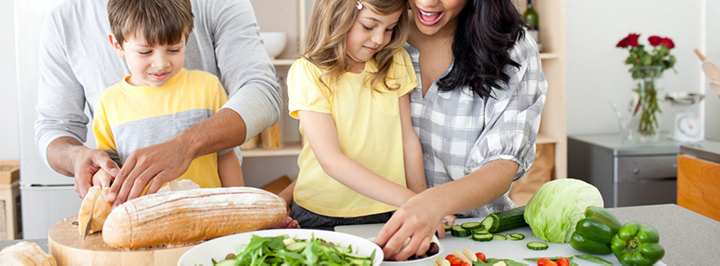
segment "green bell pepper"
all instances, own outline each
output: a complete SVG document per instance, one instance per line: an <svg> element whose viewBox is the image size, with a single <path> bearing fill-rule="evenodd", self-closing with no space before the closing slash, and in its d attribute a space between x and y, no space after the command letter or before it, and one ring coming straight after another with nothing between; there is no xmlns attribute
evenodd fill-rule
<svg viewBox="0 0 720 266"><path fill-rule="evenodd" d="M664 249L659 243L659 234L655 228L647 224L639 222L630 222L625 224L619 229L617 235L613 236L611 247L614 254L622 265L630 265L637 266L652 265L663 257L665 253Z"/></svg>
<svg viewBox="0 0 720 266"><path fill-rule="evenodd" d="M589 206L585 212L585 218L578 221L575 232L571 235L570 245L577 250L588 253L605 255L604 254L612 254L611 243L612 239L622 225L612 213L601 207Z"/></svg>

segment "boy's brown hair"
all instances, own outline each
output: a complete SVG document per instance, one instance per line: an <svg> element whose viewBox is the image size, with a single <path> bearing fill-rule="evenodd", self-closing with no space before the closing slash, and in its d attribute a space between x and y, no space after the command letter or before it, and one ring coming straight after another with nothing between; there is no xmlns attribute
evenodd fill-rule
<svg viewBox="0 0 720 266"><path fill-rule="evenodd" d="M127 38L132 37L138 38L143 37L147 45L153 46L157 44L164 45L169 45L179 43L184 39L187 42L189 36L194 26L192 8L190 0L108 0L108 15L112 32L116 40L121 46Z"/></svg>

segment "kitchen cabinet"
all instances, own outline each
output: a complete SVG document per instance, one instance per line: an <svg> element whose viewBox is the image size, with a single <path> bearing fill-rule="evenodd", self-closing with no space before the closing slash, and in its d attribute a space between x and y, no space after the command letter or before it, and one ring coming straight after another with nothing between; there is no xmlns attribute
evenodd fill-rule
<svg viewBox="0 0 720 266"><path fill-rule="evenodd" d="M537 144L552 151L537 154L547 158L537 158L538 161L544 160L552 162L549 167L537 167L530 170L527 177L540 176L545 180L567 178L566 88L565 27L565 0L544 0L534 6L540 18L540 38L542 45L541 57L544 73L548 81L549 86L545 105L537 138ZM284 83L289 66L298 58L298 49L306 32L306 27L313 2L312 0L251 0L261 32L272 31L283 31L288 33L288 43L284 51L273 63L276 67L278 80L282 82L284 103L288 104ZM298 131L298 121L288 116L286 105L283 113L282 130L285 143L284 148L276 150L265 150L258 148L243 151L244 164L243 169L248 185L263 185L282 175L265 173L261 168L267 169L269 163L282 169L273 169L294 179L297 175L297 166L294 162L292 167L277 163L279 157L287 161L289 157L296 158L301 148L301 137ZM517 7L521 14L526 9L525 1L516 1ZM534 192L538 187L527 188L523 191Z"/></svg>
<svg viewBox="0 0 720 266"><path fill-rule="evenodd" d="M678 187L677 191L678 197L678 205L698 213L715 220L720 221L720 177L720 146L720 142L706 140L702 143L689 145L684 145L680 147L680 153L678 156L678 178L677 176Z"/></svg>
<svg viewBox="0 0 720 266"><path fill-rule="evenodd" d="M601 193L606 208L667 203L675 203L677 192L677 155L680 149L680 144L669 140L666 135L661 135L658 143L646 144L623 144L620 134L604 134L600 135L576 135L568 137L569 157L568 176L585 181L595 186Z"/></svg>

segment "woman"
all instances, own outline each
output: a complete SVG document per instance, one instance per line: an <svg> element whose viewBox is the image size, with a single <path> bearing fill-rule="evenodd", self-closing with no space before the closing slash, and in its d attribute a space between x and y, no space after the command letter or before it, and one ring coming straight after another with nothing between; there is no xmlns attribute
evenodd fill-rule
<svg viewBox="0 0 720 266"><path fill-rule="evenodd" d="M442 237L445 233L440 226L444 216L454 214L460 217L480 217L517 206L508 196L512 182L526 173L532 164L535 152L535 141L538 130L547 87L535 41L524 32L522 19L510 0L409 0L412 23L407 49L413 61L420 83L410 95L414 127L422 146L426 178L429 189L411 198L396 211L377 236L375 242L384 247L386 258L393 257L397 260L403 260L413 254L422 254L427 250L432 236L436 231ZM411 239L403 249L395 253L407 238Z"/></svg>

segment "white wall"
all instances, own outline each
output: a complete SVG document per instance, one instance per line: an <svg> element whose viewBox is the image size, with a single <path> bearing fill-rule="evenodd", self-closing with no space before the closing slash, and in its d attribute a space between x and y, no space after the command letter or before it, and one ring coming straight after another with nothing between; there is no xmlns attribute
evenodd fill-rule
<svg viewBox="0 0 720 266"><path fill-rule="evenodd" d="M681 91L704 93L702 85L700 62L692 50L703 46L704 0L635 0L631 1L621 0L566 0L567 56L567 126L569 135L576 134L605 133L618 132L617 120L608 101L612 102L621 109L625 110L632 95L629 66L623 64L628 54L628 50L615 47L616 43L631 33L641 34L639 41L647 45L648 36L657 35L671 38L676 46L671 52L678 58L675 67L677 74L670 70L664 72L666 92ZM661 131L671 132L675 110L667 103L661 103L662 115L660 122Z"/></svg>
<svg viewBox="0 0 720 266"><path fill-rule="evenodd" d="M4 36L0 40L0 72L0 160L14 160L19 159L18 122L17 102L16 79L14 32L13 0L0 0L0 36Z"/></svg>
<svg viewBox="0 0 720 266"><path fill-rule="evenodd" d="M717 64L720 64L720 15L720 1L714 0L707 0L705 14L707 20L705 33L706 31L705 53L706 57ZM720 96L718 95L709 88L707 88L705 103L705 118L706 126L705 135L707 139L720 140ZM703 85L707 86L709 79L703 75Z"/></svg>

